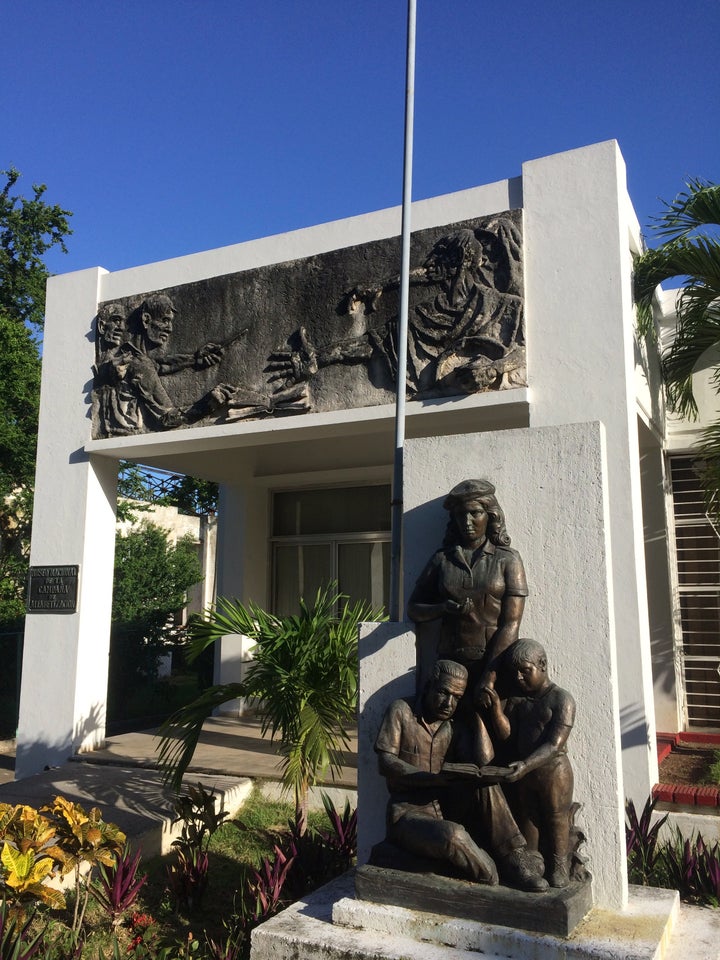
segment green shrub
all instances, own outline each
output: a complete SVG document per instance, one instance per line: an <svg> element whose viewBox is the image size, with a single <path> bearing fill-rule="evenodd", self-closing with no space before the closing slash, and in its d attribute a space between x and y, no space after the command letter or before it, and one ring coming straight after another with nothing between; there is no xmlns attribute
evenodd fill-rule
<svg viewBox="0 0 720 960"><path fill-rule="evenodd" d="M713 761L711 764L709 773L710 781L713 784L720 785L720 750L715 750L713 753Z"/></svg>

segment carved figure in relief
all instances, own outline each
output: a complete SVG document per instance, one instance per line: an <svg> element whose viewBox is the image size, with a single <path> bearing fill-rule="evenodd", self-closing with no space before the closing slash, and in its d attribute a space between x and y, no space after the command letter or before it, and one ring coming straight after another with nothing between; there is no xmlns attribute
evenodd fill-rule
<svg viewBox="0 0 720 960"><path fill-rule="evenodd" d="M421 267L410 271L410 285L434 287L432 297L415 305L409 315L407 382L408 396L415 398L499 389L525 382L525 358L522 314L521 239L512 221L498 220L494 229L464 229L439 239ZM347 336L336 342L315 347L303 327L294 334L292 350L272 355L267 369L272 378L290 383L313 378L321 368L335 364L365 363L371 369L380 369L386 385L394 383L397 377L397 317L376 325L375 317L381 297L400 289L397 277L374 289L351 289L337 307L351 319Z"/></svg>
<svg viewBox="0 0 720 960"><path fill-rule="evenodd" d="M187 369L201 371L219 364L229 346L245 337L247 327L223 343L208 342L192 353L171 354L167 352L174 326L175 309L171 299L162 293L147 297L138 308L130 312L121 304L106 304L101 307L97 319L97 361L94 367L94 385L101 436L125 435L151 430L163 430L197 422L209 416L223 414L226 420L271 415L277 410L288 412L306 412L309 408L306 384L273 392L263 393L220 382L194 403L180 406L171 399L161 379Z"/></svg>
<svg viewBox="0 0 720 960"><path fill-rule="evenodd" d="M225 404L236 389L228 384L219 384L191 406L175 406L161 382L162 377L190 367L200 370L220 363L224 350L222 345L207 343L193 354L165 355L172 332L175 311L171 299L164 295L149 296L127 319L128 337L101 360L96 370L96 387L99 379L111 397L103 412L105 432L109 435L120 435L138 432L146 428L166 429L197 421Z"/></svg>
<svg viewBox="0 0 720 960"><path fill-rule="evenodd" d="M100 357L107 356L109 352L118 348L127 338L127 309L120 303L110 303L103 305L99 312L97 319L98 338Z"/></svg>
<svg viewBox="0 0 720 960"><path fill-rule="evenodd" d="M113 360L119 348L127 340L127 311L122 303L109 303L100 308L97 319L97 361L93 368L95 394L97 399L99 419L105 433L110 433L121 416L117 401L117 375Z"/></svg>
<svg viewBox="0 0 720 960"><path fill-rule="evenodd" d="M443 504L450 516L443 545L431 558L418 579L408 602L408 615L416 624L441 619L441 633L437 655L458 661L468 668L470 675L470 692L476 703L490 705L488 693L495 685L501 655L517 638L528 592L524 567L519 553L511 548L503 512L496 498L494 485L486 480L464 480L450 491Z"/></svg>
<svg viewBox="0 0 720 960"><path fill-rule="evenodd" d="M467 670L460 664L447 660L438 660L418 705L412 700L396 700L387 709L375 743L380 773L386 778L390 797L387 809L387 839L412 855L450 864L456 871L481 883L495 884L499 881L496 865L483 847L490 849L506 881L527 891L547 890L547 882L540 876L537 861L528 855L526 844L511 814L501 789L495 785L486 786L479 766L492 760L492 746L483 725L477 726L473 734L461 725L454 726L452 720L467 683ZM461 822L452 814L452 810L465 812L468 817ZM454 762L458 756L472 756L475 762Z"/></svg>
<svg viewBox="0 0 720 960"><path fill-rule="evenodd" d="M515 802L513 806L516 818L531 850L540 850L545 859L547 879L552 887L565 887L570 879L571 835L573 808L573 771L566 752L566 744L575 720L575 702L570 693L551 682L547 674L547 655L542 645L533 640L524 639L517 642L506 652L513 678L513 694L503 703L495 690L487 689L491 702L491 721L495 736L508 747L509 769L499 782L515 785Z"/></svg>

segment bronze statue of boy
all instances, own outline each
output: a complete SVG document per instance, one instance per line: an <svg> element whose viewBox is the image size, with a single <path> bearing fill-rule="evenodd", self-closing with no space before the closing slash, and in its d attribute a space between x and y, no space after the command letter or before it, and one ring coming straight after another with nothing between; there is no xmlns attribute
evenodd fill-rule
<svg viewBox="0 0 720 960"><path fill-rule="evenodd" d="M570 693L551 682L547 674L547 655L541 644L531 639L520 639L506 652L515 691L504 703L491 688L491 723L497 739L508 744L509 771L500 782L515 785L516 802L511 804L520 828L531 850L540 850L546 862L545 874L552 887L564 887L569 883L571 814L573 805L573 771L566 752L566 744L575 720L575 702Z"/></svg>

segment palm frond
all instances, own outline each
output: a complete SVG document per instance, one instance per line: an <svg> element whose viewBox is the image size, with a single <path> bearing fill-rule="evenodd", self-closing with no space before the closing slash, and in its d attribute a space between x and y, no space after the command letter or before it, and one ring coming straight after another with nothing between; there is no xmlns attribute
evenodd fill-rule
<svg viewBox="0 0 720 960"><path fill-rule="evenodd" d="M201 616L196 616L191 619L189 629L190 641L187 659L192 662L210 645L224 636L231 634L245 635L257 641L262 637L271 636L278 628L281 621L252 602L245 605L234 599L219 597L215 605L211 607Z"/></svg>
<svg viewBox="0 0 720 960"><path fill-rule="evenodd" d="M680 194L655 221L655 232L665 239L661 245L637 258L634 265L634 290L638 311L638 331L646 335L652 328L652 306L655 289L665 281L680 277L684 285L676 305L677 322L674 340L662 357L662 367L669 406L683 416L693 419L697 414L697 406L693 391L693 374L702 356L720 341L720 242L716 236L702 231L709 226L720 224L720 187L700 180L689 180L686 191Z"/></svg>
<svg viewBox="0 0 720 960"><path fill-rule="evenodd" d="M229 701L246 695L244 685L235 683L210 687L191 703L183 707L165 721L159 729L160 742L158 752L158 758L165 782L170 784L175 790L179 790L185 773L196 748L204 721L210 717L216 708Z"/></svg>
<svg viewBox="0 0 720 960"><path fill-rule="evenodd" d="M638 333L646 335L654 329L652 313L655 290L663 282L679 277L684 286L676 304L677 322L674 339L662 356L662 369L669 407L685 417L694 420L698 411L693 389L693 376L704 357L715 365L711 381L720 393L720 367L707 352L720 345L720 241L717 236L720 225L720 185L693 178L686 183L687 189L679 194L654 221L653 230L663 243L635 259L633 285L638 314ZM715 423L704 431L699 448L704 464L701 475L708 513L720 524L720 423Z"/></svg>
<svg viewBox="0 0 720 960"><path fill-rule="evenodd" d="M667 280L688 277L690 286L703 286L714 292L714 297L720 296L720 244L715 237L698 236L691 240L681 239L669 241L658 247L649 250L634 261L634 293L636 302L640 304L650 304L656 287Z"/></svg>
<svg viewBox="0 0 720 960"><path fill-rule="evenodd" d="M310 603L301 597L298 614L280 618L253 604L222 598L201 617L194 618L190 626L191 656L195 658L209 645L227 634L242 634L256 641L254 657L243 683L212 688L176 714L161 729L160 760L174 786L178 785L197 745L203 722L219 704L240 695L258 701L263 735L282 739L283 783L294 792L300 805L306 801L307 789L328 768L334 777L342 765L342 752L349 744L346 726L354 720L357 698L358 623L386 619L383 612L364 602L351 603L339 591L335 582L319 589Z"/></svg>
<svg viewBox="0 0 720 960"><path fill-rule="evenodd" d="M716 528L720 526L720 422L716 422L707 427L703 432L701 440L698 446L699 461L695 466L698 471L704 494L706 512L709 518Z"/></svg>
<svg viewBox="0 0 720 960"><path fill-rule="evenodd" d="M687 189L678 194L674 201L665 205L665 210L653 220L653 229L657 236L667 239L675 239L685 237L702 227L720 224L720 186L698 178L692 178L686 182Z"/></svg>
<svg viewBox="0 0 720 960"><path fill-rule="evenodd" d="M697 407L693 391L693 375L704 355L720 342L720 305L703 306L702 304L692 304L684 315L685 323L679 323L675 340L663 356L662 362L669 406L674 410L689 419L694 419L697 413Z"/></svg>

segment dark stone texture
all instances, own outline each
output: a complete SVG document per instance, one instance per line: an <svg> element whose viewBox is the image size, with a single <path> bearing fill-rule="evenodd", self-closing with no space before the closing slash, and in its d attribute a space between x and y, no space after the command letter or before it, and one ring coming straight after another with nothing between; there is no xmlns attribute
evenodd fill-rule
<svg viewBox="0 0 720 960"><path fill-rule="evenodd" d="M372 865L364 865L357 868L355 880L356 896L363 900L540 933L566 937L592 908L591 881L574 882L561 889L551 889L543 893L529 893L501 886L486 886L468 881L438 876L431 873L419 874Z"/></svg>
<svg viewBox="0 0 720 960"><path fill-rule="evenodd" d="M391 238L298 260L258 268L101 304L98 312L93 397L93 434L96 438L244 419L393 403L400 252L400 238ZM410 338L407 390L411 399L501 389L525 383L523 313L521 210L416 232L411 245Z"/></svg>

